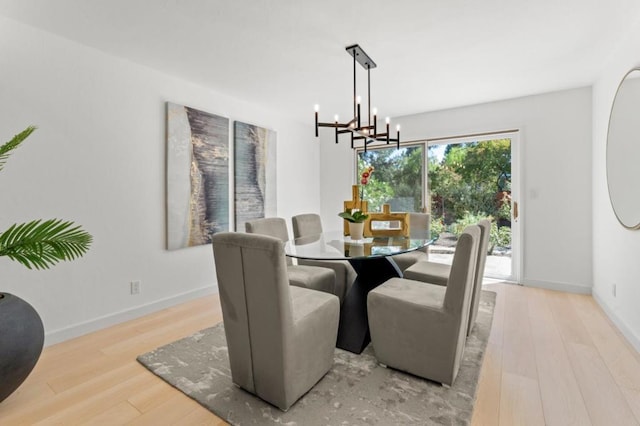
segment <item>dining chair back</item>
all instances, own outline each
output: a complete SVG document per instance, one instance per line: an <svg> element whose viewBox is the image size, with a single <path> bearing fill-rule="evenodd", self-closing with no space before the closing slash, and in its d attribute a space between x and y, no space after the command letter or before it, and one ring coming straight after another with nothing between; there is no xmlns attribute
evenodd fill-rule
<svg viewBox="0 0 640 426"><path fill-rule="evenodd" d="M465 229L459 238L446 287L402 278L392 278L370 292L367 299L368 317L372 342L376 357L382 364L451 386L457 375L465 345L476 260L480 237L480 228L476 225L471 225Z"/></svg>
<svg viewBox="0 0 640 426"><path fill-rule="evenodd" d="M317 383L332 366L339 315L339 299L332 295L289 285L282 241L276 237L230 232L222 232L211 237L232 379L235 384L283 410L287 410L290 406Z"/></svg>
<svg viewBox="0 0 640 426"><path fill-rule="evenodd" d="M421 213L413 212L409 214L409 234L411 238L429 238L430 220L430 214L426 213ZM405 270L418 262L424 261L428 261L428 245L417 250L397 255L392 257L402 272Z"/></svg>
<svg viewBox="0 0 640 426"><path fill-rule="evenodd" d="M286 257L287 269L289 280L291 285L322 291L334 294L336 293L336 274L332 269L323 267L300 264L294 264L291 258ZM280 239L282 243L286 243L289 239L289 235L286 222L283 218L275 217L270 218L263 218L245 222L245 228L247 233L266 235Z"/></svg>
<svg viewBox="0 0 640 426"><path fill-rule="evenodd" d="M335 273L335 293L339 298L342 303L357 276L355 271L348 261L338 260L321 260L299 259L297 264L302 265L323 267L332 269ZM319 215L314 213L308 213L292 216L292 225L294 238L308 237L317 235L322 233L323 229L321 219Z"/></svg>

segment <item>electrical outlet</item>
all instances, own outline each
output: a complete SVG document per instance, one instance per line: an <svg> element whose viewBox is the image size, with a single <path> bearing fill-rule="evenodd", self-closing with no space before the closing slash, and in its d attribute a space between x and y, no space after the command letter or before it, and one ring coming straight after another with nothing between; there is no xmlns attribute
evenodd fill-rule
<svg viewBox="0 0 640 426"><path fill-rule="evenodd" d="M616 297L617 295L617 290L615 282L612 286L612 291L613 297Z"/></svg>
<svg viewBox="0 0 640 426"><path fill-rule="evenodd" d="M130 293L131 295L135 295L140 294L141 288L141 281L137 280L130 282Z"/></svg>

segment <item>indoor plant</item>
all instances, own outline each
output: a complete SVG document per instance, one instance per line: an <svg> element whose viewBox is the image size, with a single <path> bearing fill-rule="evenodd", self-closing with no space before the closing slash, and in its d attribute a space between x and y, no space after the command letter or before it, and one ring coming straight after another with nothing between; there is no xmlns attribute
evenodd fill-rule
<svg viewBox="0 0 640 426"><path fill-rule="evenodd" d="M346 209L345 211L338 214L341 217L349 222L349 234L351 239L356 240L361 240L363 237L364 223L369 217L365 212L354 209ZM364 186L368 184L370 177L374 170L374 166L370 166L362 172L360 181L361 189L360 200L363 200L364 196ZM357 192L355 195L354 201L357 201Z"/></svg>
<svg viewBox="0 0 640 426"><path fill-rule="evenodd" d="M48 220L36 220L19 224L14 224L0 234L0 257L5 256L31 269L47 269L60 261L74 259L83 255L88 250L93 237L72 222L55 219ZM44 329L39 315L27 302L12 294L0 292L0 402L10 395L26 378L35 365L41 353L44 341ZM11 152L17 148L37 128L30 126L0 147L0 171L2 170Z"/></svg>
<svg viewBox="0 0 640 426"><path fill-rule="evenodd" d="M368 215L358 210L346 209L345 211L338 214L341 217L349 222L349 230L350 238L354 240L359 240L363 238L364 222L368 219Z"/></svg>
<svg viewBox="0 0 640 426"><path fill-rule="evenodd" d="M363 223L370 216L358 210L346 209L345 211L338 214L341 217L351 223Z"/></svg>

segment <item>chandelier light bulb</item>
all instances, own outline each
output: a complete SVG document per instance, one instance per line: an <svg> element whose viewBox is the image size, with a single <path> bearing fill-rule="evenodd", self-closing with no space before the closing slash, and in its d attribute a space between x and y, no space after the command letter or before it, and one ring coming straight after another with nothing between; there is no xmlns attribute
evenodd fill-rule
<svg viewBox="0 0 640 426"><path fill-rule="evenodd" d="M356 99L357 104L360 104L361 102L361 96L357 96Z"/></svg>
<svg viewBox="0 0 640 426"><path fill-rule="evenodd" d="M317 112L319 111L319 106L320 105L316 104L314 106L314 111Z"/></svg>
<svg viewBox="0 0 640 426"><path fill-rule="evenodd" d="M334 121L337 122L339 122L339 116L336 114L334 117Z"/></svg>
<svg viewBox="0 0 640 426"><path fill-rule="evenodd" d="M386 124L389 124L390 122L390 117L386 117L385 120Z"/></svg>
<svg viewBox="0 0 640 426"><path fill-rule="evenodd" d="M373 115L377 115L377 108L374 107L372 110Z"/></svg>
<svg viewBox="0 0 640 426"><path fill-rule="evenodd" d="M396 130L399 131L400 130L400 126L399 123L396 127Z"/></svg>

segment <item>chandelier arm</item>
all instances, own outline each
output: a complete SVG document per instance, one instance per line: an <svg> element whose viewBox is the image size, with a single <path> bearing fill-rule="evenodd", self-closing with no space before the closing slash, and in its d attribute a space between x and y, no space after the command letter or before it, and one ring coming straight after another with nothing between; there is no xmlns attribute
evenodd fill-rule
<svg viewBox="0 0 640 426"><path fill-rule="evenodd" d="M389 124L387 121L386 126L386 134L385 132L386 138L386 142L388 145L390 141L389 138Z"/></svg>

